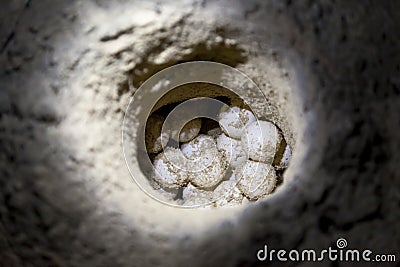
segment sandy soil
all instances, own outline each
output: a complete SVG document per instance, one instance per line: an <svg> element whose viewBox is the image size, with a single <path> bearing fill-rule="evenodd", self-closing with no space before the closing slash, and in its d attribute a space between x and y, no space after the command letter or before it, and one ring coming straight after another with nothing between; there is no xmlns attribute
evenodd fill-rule
<svg viewBox="0 0 400 267"><path fill-rule="evenodd" d="M188 266L248 266L257 265L256 252L266 244L274 248L325 248L335 243L338 237L347 238L350 247L368 248L377 253L399 253L400 177L397 170L400 159L399 118L400 99L399 60L399 3L391 1L359 5L357 1L340 1L334 5L324 1L219 1L44 1L9 1L2 10L0 29L0 81L0 262L5 266ZM285 184L267 201L237 209L185 210L165 206L147 197L131 180L121 152L121 124L129 98L143 81L159 70L177 63L192 60L211 60L237 67L254 80L274 105L271 116L287 136L288 142L296 147L296 152L285 177Z"/></svg>

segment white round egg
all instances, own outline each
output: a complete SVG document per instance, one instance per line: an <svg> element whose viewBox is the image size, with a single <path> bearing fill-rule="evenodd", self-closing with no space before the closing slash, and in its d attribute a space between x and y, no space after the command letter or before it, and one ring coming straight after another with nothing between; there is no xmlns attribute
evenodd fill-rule
<svg viewBox="0 0 400 267"><path fill-rule="evenodd" d="M198 161L200 165L200 163L205 164L204 166L198 166L197 170L202 168L211 164L214 158L218 152L215 140L211 137L206 135L199 135L199 136L187 143L182 144L181 149L184 156L188 159L194 161Z"/></svg>
<svg viewBox="0 0 400 267"><path fill-rule="evenodd" d="M241 141L237 140L234 139L229 137L223 133L216 139L217 145L218 150L223 153L224 153L226 159L229 165L233 168L235 168L242 163L248 159L246 152L243 149L241 145Z"/></svg>
<svg viewBox="0 0 400 267"><path fill-rule="evenodd" d="M244 130L248 125L256 120L256 118L251 111L244 109L240 108L236 106L228 109L222 109L218 117L220 126L226 135L232 138L240 139Z"/></svg>
<svg viewBox="0 0 400 267"><path fill-rule="evenodd" d="M249 199L257 199L269 194L273 191L276 186L277 180L274 168L269 164L248 160L240 166L235 170L235 174L237 181L237 186L242 193Z"/></svg>
<svg viewBox="0 0 400 267"><path fill-rule="evenodd" d="M201 121L200 117L192 120L185 124L183 128L181 129L177 129L172 130L171 134L172 138L173 138L177 139L178 133L179 130L180 130L179 135L179 142L187 142L195 138L199 134L201 127Z"/></svg>
<svg viewBox="0 0 400 267"><path fill-rule="evenodd" d="M213 194L213 198L214 206L219 207L219 206L232 205L241 204L243 200L243 195L240 190L236 187L236 183L237 182L228 180L229 181L222 181L214 190Z"/></svg>
<svg viewBox="0 0 400 267"><path fill-rule="evenodd" d="M247 127L243 133L241 139L241 143L243 148L246 152L250 159L266 163L272 163L276 152L279 147L281 137L276 126L272 123L268 121L260 121L262 120L253 122L249 125Z"/></svg>
<svg viewBox="0 0 400 267"><path fill-rule="evenodd" d="M215 141L212 137L205 135L200 135L188 143L182 145L181 149L184 156L188 159L187 164L187 170L189 173L189 180L196 186L204 188L208 188L216 185L223 179L227 170L226 157L217 150Z"/></svg>
<svg viewBox="0 0 400 267"><path fill-rule="evenodd" d="M146 125L145 138L146 148L148 152L153 153L157 153L161 151L166 145L168 142L170 137L170 133L168 132L164 132L161 134L162 129L164 121L163 117L156 114L152 114L148 119Z"/></svg>
<svg viewBox="0 0 400 267"><path fill-rule="evenodd" d="M189 180L195 185L199 187L205 188L209 188L214 186L216 185L221 181L222 181L226 173L227 169L227 165L223 156L219 153L218 153L214 160L212 164L205 168L200 171L193 171L189 173Z"/></svg>
<svg viewBox="0 0 400 267"><path fill-rule="evenodd" d="M183 197L184 205L187 206L192 206L205 205L211 203L211 202L213 198L213 192L211 191L203 190L199 188L196 187L190 183L188 183L187 188L186 186L183 190Z"/></svg>
<svg viewBox="0 0 400 267"><path fill-rule="evenodd" d="M179 149L168 147L156 157L153 164L154 166L154 179L163 186L169 188L177 188L186 184L188 177L188 173L185 169L185 159L182 155L181 151Z"/></svg>

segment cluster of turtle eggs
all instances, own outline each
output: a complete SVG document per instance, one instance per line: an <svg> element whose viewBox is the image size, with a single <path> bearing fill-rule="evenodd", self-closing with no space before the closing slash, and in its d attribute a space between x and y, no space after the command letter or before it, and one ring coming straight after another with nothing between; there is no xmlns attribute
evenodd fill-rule
<svg viewBox="0 0 400 267"><path fill-rule="evenodd" d="M182 205L189 206L207 205L211 203L215 206L234 205L261 198L271 193L277 185L276 169L286 169L290 156L290 149L288 144L277 160L278 149L284 141L282 135L274 124L268 121L258 120L251 111L236 106L220 110L218 117L219 127L208 129L205 133L199 134L202 127L202 119L198 118L187 123L179 133L162 132L164 117L154 114L150 116L146 128L146 147L149 153L156 154L153 161L154 169L153 179L159 186L159 190L166 194L170 194L170 198ZM180 145L179 147L168 146L168 142L174 135ZM184 190L178 198L173 195L178 194L180 188Z"/></svg>

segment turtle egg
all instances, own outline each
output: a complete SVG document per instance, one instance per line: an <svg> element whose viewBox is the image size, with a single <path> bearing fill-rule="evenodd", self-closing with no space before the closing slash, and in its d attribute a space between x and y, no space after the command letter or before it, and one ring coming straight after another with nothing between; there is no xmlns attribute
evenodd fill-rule
<svg viewBox="0 0 400 267"><path fill-rule="evenodd" d="M188 143L182 144L181 149L182 152L184 156L188 159L193 160L197 160L199 161L202 157L206 156L209 160L207 164L208 165L210 164L213 159L213 158L218 151L217 150L215 141L212 137L205 135L202 134L197 137ZM204 163L204 159L201 161Z"/></svg>
<svg viewBox="0 0 400 267"><path fill-rule="evenodd" d="M250 159L266 163L272 163L276 152L279 146L281 139L281 137L276 126L272 123L267 121L255 121L250 124L245 130L241 138L241 143L243 148L247 153Z"/></svg>
<svg viewBox="0 0 400 267"><path fill-rule="evenodd" d="M165 119L161 116L154 114L148 118L146 126L145 136L146 148L148 152L153 153L157 153L159 152L165 147L168 142L169 138L170 137L169 132L165 132L161 133L164 120Z"/></svg>
<svg viewBox="0 0 400 267"><path fill-rule="evenodd" d="M177 188L186 184L188 176L188 173L180 166L185 166L185 159L182 155L181 151L179 149L168 147L156 157L153 164L155 173L154 179L163 186L169 188Z"/></svg>
<svg viewBox="0 0 400 267"><path fill-rule="evenodd" d="M198 187L207 188L212 187L219 183L224 178L227 168L226 160L223 154L222 154L217 150L215 141L212 137L205 135L200 135L188 143L182 145L182 154L188 159L187 164L187 169L189 173L189 179L192 184Z"/></svg>
<svg viewBox="0 0 400 267"><path fill-rule="evenodd" d="M201 127L201 119L199 118L195 119L194 119L185 124L184 126L179 133L179 142L187 142L195 138L199 134ZM172 134L171 134L173 138L177 139L179 129L175 130L172 130Z"/></svg>
<svg viewBox="0 0 400 267"><path fill-rule="evenodd" d="M222 154L218 153L217 154L213 161L210 165L203 169L199 171L191 171L189 174L189 180L195 185L199 187L205 188L209 188L214 186L218 184L224 177L226 173L227 169L227 165L224 158ZM198 166L194 166L193 169L199 168ZM197 162L194 162L194 165L197 165ZM200 164L201 166L204 164Z"/></svg>
<svg viewBox="0 0 400 267"><path fill-rule="evenodd" d="M205 205L210 203L212 199L213 195L212 191L208 191L200 189L196 187L190 183L188 183L187 188L186 186L183 190L183 196L184 204L188 206L197 205Z"/></svg>
<svg viewBox="0 0 400 267"><path fill-rule="evenodd" d="M241 142L232 138L229 137L224 134L221 134L216 140L217 144L217 147L219 151L225 154L225 157L227 161L232 168L236 167L248 159L245 151L242 149Z"/></svg>
<svg viewBox="0 0 400 267"><path fill-rule="evenodd" d="M228 109L222 109L218 117L219 119L219 123L221 127L225 134L232 138L240 139L243 132L247 125L257 120L251 111L237 107L236 106Z"/></svg>
<svg viewBox="0 0 400 267"><path fill-rule="evenodd" d="M236 183L237 182L228 180L229 181L224 181L219 184L214 190L213 195L214 206L220 206L236 204L241 204L243 200L243 195L240 190L236 187Z"/></svg>
<svg viewBox="0 0 400 267"><path fill-rule="evenodd" d="M249 199L257 199L271 193L275 187L277 181L275 172L274 168L270 165L265 163L248 160L241 165L235 170L235 174L237 181L237 186L242 193Z"/></svg>

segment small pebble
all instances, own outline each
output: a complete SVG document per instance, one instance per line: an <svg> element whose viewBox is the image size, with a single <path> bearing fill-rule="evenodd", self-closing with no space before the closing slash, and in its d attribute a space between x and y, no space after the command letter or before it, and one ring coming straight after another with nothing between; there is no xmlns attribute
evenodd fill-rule
<svg viewBox="0 0 400 267"><path fill-rule="evenodd" d="M251 111L237 107L237 106L227 109L222 109L218 117L220 126L225 134L232 138L240 139L244 130L248 125L256 120L256 118Z"/></svg>
<svg viewBox="0 0 400 267"><path fill-rule="evenodd" d="M242 193L249 199L258 199L262 197L271 193L274 189L277 181L275 171L271 165L254 161L248 160L234 171L237 179L237 186Z"/></svg>

